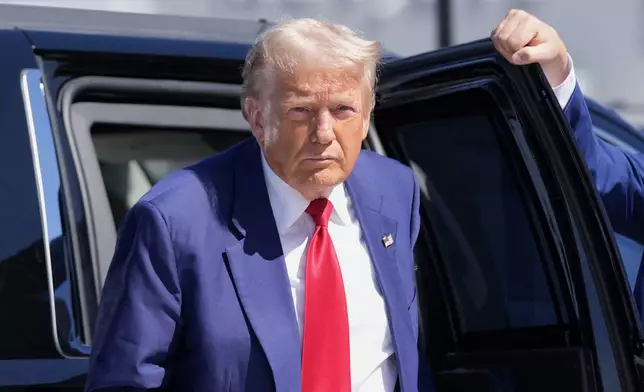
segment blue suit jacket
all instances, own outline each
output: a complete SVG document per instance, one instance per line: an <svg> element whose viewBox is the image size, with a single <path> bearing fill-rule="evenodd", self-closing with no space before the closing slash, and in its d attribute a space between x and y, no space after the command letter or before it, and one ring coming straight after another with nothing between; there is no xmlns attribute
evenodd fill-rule
<svg viewBox="0 0 644 392"><path fill-rule="evenodd" d="M592 130L591 118L578 85L572 97L564 112L573 126L578 144L592 175L614 230L619 233L640 243L644 243L644 154L632 154L599 139ZM640 266L634 290L635 301L641 318L644 314L644 272Z"/></svg>
<svg viewBox="0 0 644 392"><path fill-rule="evenodd" d="M300 391L301 343L282 251L263 176L259 146L250 139L227 151L163 179L130 210L120 230L114 258L105 283L97 322L86 390L140 391L160 387L168 390L198 392L239 391ZM433 390L422 355L418 354L418 321L413 263L413 247L419 231L419 188L411 169L392 160L363 150L346 184L374 264L378 284L385 299L398 364L400 385L403 392ZM393 234L394 245L385 249L381 241L383 234Z"/></svg>

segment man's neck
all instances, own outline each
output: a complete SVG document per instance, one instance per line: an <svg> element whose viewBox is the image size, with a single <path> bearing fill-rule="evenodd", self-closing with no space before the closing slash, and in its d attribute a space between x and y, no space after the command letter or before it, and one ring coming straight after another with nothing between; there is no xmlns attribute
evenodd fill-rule
<svg viewBox="0 0 644 392"><path fill-rule="evenodd" d="M280 179L291 188L301 194L304 199L311 201L320 198L328 198L335 186L324 186L313 184L299 184L290 180L279 171L276 171L273 167L262 151L262 157L268 169L272 171L272 173Z"/></svg>

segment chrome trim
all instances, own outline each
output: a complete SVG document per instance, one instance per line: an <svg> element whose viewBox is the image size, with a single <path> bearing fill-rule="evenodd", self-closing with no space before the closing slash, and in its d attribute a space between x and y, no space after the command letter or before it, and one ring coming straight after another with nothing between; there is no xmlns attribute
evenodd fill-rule
<svg viewBox="0 0 644 392"><path fill-rule="evenodd" d="M57 294L54 285L53 263L50 244L51 238L59 230L63 236L63 218L59 210L47 210L47 203L48 197L52 197L52 185L57 186L55 198L61 197L58 193L62 186L62 183L55 184L54 180L47 180L43 178L43 171L48 171L47 166L43 166L42 153L42 148L38 143L39 130L36 126L37 117L34 108L37 104L34 99L38 94L42 95L42 80L36 89L29 78L36 77L40 81L42 76L38 69L26 69L21 72L20 82L25 110L29 138L34 170L43 236L44 254L47 278L47 288L51 316L53 339L56 350L64 358L74 359L87 357L80 351L77 355L64 351L59 338L58 320L56 306L56 299L60 298L68 308L69 316L73 318L76 316L71 308L71 286L67 286L70 291L63 296ZM51 137L51 149L53 153L49 158L45 153L45 161L53 160L56 166L56 171L60 182L60 175L53 138L52 128L41 129L41 131L49 132ZM85 346L73 337L69 342L73 351L76 346ZM45 100L43 96L43 112L49 121Z"/></svg>
<svg viewBox="0 0 644 392"><path fill-rule="evenodd" d="M49 297L49 302L51 315L53 339L56 349L62 357L67 357L60 345L58 337L57 319L54 299L55 297L53 282L53 275L49 241L48 222L46 214L46 207L40 160L40 155L38 150L34 119L31 100L29 93L28 79L28 75L31 70L23 70L21 73L21 89L25 108L28 130L33 162L41 218L41 222L43 237L45 262L47 275L47 285Z"/></svg>

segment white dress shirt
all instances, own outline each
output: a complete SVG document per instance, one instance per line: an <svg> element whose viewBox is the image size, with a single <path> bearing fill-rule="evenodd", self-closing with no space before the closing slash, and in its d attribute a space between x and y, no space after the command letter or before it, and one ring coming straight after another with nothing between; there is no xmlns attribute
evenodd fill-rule
<svg viewBox="0 0 644 392"><path fill-rule="evenodd" d="M329 198L334 207L328 226L328 230L335 248L342 273L345 288L350 332L350 352L352 392L393 392L397 378L397 370L392 341L383 297L376 283L371 260L365 244L361 238L360 224L355 215L349 198L343 185L332 188ZM305 211L309 204L300 193L293 189L274 173L262 155L264 174L271 206L276 223L285 259L300 335L302 337L304 301L306 250L315 227L313 220ZM576 80L571 60L568 78L553 90L562 108L566 106L574 91Z"/></svg>
<svg viewBox="0 0 644 392"><path fill-rule="evenodd" d="M397 377L397 366L393 356L394 350L383 297L376 283L372 263L365 244L361 238L361 229L343 185L334 188L328 197L334 207L328 227L338 259L343 278L347 303L350 337L350 355L352 392L393 392ZM283 251L301 338L303 322L306 254L308 243L314 231L315 225L312 219L305 211L309 204L300 193L293 189L274 173L262 156L265 180Z"/></svg>
<svg viewBox="0 0 644 392"><path fill-rule="evenodd" d="M565 108L571 97L574 92L577 82L572 59L569 55L568 57L569 61L569 73L566 79L559 86L553 87L553 92L559 103L562 109Z"/></svg>

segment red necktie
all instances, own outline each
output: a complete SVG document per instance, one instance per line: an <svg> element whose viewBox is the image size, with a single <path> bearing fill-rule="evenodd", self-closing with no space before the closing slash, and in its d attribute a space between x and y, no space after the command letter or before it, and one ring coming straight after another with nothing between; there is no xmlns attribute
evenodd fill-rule
<svg viewBox="0 0 644 392"><path fill-rule="evenodd" d="M349 330L346 299L341 271L332 241L327 229L333 206L327 199L318 199L311 202L306 211L313 219L316 225L307 253L306 264L302 367L302 392L351 392Z"/></svg>

